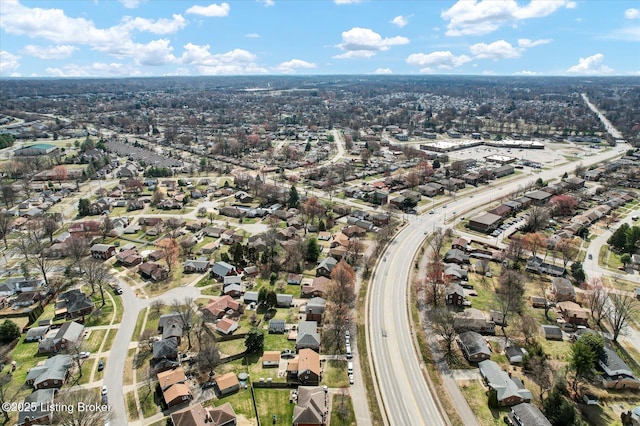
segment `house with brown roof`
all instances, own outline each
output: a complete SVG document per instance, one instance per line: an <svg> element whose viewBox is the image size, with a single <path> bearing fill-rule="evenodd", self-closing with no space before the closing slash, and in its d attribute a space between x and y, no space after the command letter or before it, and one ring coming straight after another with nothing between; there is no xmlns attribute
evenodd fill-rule
<svg viewBox="0 0 640 426"><path fill-rule="evenodd" d="M228 318L221 318L215 325L215 330L224 335L231 335L234 331L238 329L239 326L237 321L232 320Z"/></svg>
<svg viewBox="0 0 640 426"><path fill-rule="evenodd" d="M568 279L560 277L554 277L552 284L552 293L554 294L556 302L572 301L572 302L576 300L576 293L574 287Z"/></svg>
<svg viewBox="0 0 640 426"><path fill-rule="evenodd" d="M201 309L204 320L212 322L221 318L227 314L234 316L241 314L243 311L243 304L229 296L229 294L210 300L209 304Z"/></svg>
<svg viewBox="0 0 640 426"><path fill-rule="evenodd" d="M297 358L290 360L287 365L287 382L295 382L304 385L317 385L321 379L320 362L320 357L318 353L311 349L301 349Z"/></svg>
<svg viewBox="0 0 640 426"><path fill-rule="evenodd" d="M278 351L264 351L263 354L262 364L263 368L268 367L277 367L279 366L280 358L280 352Z"/></svg>
<svg viewBox="0 0 640 426"><path fill-rule="evenodd" d="M236 413L230 403L228 402L217 407L211 407L206 409L199 403L193 405L177 411L171 414L171 419L174 426L235 426L237 419Z"/></svg>
<svg viewBox="0 0 640 426"><path fill-rule="evenodd" d="M149 279L156 282L161 281L167 278L169 273L167 269L156 263L150 262L145 262L139 265L138 270L139 274L144 278Z"/></svg>
<svg viewBox="0 0 640 426"><path fill-rule="evenodd" d="M566 322L575 326L587 326L589 318L590 313L587 308L583 308L575 302L569 301L562 301L564 302L557 303L556 306L559 310L562 317Z"/></svg>
<svg viewBox="0 0 640 426"><path fill-rule="evenodd" d="M219 396L224 396L236 392L240 389L240 383L235 373L230 372L215 378L216 387L218 392Z"/></svg>
<svg viewBox="0 0 640 426"><path fill-rule="evenodd" d="M309 386L299 386L297 402L294 408L293 419L293 426L321 425L322 426L326 425L328 421L327 395L323 387L317 386L313 387Z"/></svg>
<svg viewBox="0 0 640 426"><path fill-rule="evenodd" d="M193 397L186 382L186 376L183 367L179 367L174 369L164 371L157 374L158 385L162 392L164 401L167 406L171 407L185 403L188 403Z"/></svg>
<svg viewBox="0 0 640 426"><path fill-rule="evenodd" d="M95 244L90 248L91 256L95 259L100 259L104 260L108 259L113 256L114 256L116 249L115 245L107 244Z"/></svg>
<svg viewBox="0 0 640 426"><path fill-rule="evenodd" d="M329 288L332 280L326 277L321 276L315 278L311 280L304 279L301 286L301 297L305 298L320 297L325 297Z"/></svg>

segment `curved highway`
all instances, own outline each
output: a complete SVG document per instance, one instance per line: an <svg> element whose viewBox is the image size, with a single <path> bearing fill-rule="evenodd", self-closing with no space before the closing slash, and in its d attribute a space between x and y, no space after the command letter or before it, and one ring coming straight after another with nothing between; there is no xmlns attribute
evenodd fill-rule
<svg viewBox="0 0 640 426"><path fill-rule="evenodd" d="M577 164L571 162L534 174L524 174L521 179L515 179L500 186L495 186L470 197L461 197L448 203L446 208L437 208L435 214L422 216L410 222L394 239L382 255L371 284L368 302L367 336L383 414L391 425L445 425L445 420L439 411L435 400L423 376L421 360L414 347L412 335L408 297L410 272L412 267L412 260L426 236L447 219L489 204L498 197L514 191L525 182L541 178L545 180L561 176L565 172L571 173ZM621 155L630 146L619 144L616 148L581 159L582 164L587 167ZM498 180L494 185L501 185Z"/></svg>

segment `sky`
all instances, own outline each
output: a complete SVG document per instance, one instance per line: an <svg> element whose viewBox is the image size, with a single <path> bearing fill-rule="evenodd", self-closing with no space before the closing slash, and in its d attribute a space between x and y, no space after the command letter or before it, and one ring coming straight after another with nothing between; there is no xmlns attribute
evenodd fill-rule
<svg viewBox="0 0 640 426"><path fill-rule="evenodd" d="M284 75L381 74L411 75L432 74L473 75L577 76L640 75L640 2L620 0L328 0L230 0L217 2L196 0L0 0L0 77L118 77L224 75Z"/></svg>

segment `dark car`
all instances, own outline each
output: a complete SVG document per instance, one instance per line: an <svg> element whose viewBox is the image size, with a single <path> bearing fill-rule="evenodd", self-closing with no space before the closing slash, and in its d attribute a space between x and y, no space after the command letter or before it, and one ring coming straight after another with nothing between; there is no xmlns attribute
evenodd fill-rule
<svg viewBox="0 0 640 426"><path fill-rule="evenodd" d="M98 364L98 371L102 371L104 368L105 364L104 360L100 360Z"/></svg>
<svg viewBox="0 0 640 426"><path fill-rule="evenodd" d="M215 386L215 382L204 382L206 383L202 383L201 388L204 390L211 388L213 388Z"/></svg>
<svg viewBox="0 0 640 426"><path fill-rule="evenodd" d="M121 295L123 292L122 288L120 286L116 286L115 288L114 286L114 292L119 295Z"/></svg>

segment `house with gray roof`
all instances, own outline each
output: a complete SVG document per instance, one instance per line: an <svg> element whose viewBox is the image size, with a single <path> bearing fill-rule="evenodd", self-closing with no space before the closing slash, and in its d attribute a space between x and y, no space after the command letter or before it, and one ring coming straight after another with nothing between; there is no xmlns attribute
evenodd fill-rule
<svg viewBox="0 0 640 426"><path fill-rule="evenodd" d="M42 340L49 331L50 327L48 324L44 326L32 327L27 331L24 342L33 342Z"/></svg>
<svg viewBox="0 0 640 426"><path fill-rule="evenodd" d="M321 324L326 306L326 299L319 297L312 297L307 303L305 311L307 321L314 321Z"/></svg>
<svg viewBox="0 0 640 426"><path fill-rule="evenodd" d="M510 377L509 374L502 370L497 363L491 360L485 360L478 363L481 375L490 389L496 392L497 399L499 406L510 406L524 402L529 402L533 399L531 392L525 388L521 380L516 377Z"/></svg>
<svg viewBox="0 0 640 426"><path fill-rule="evenodd" d="M320 343L320 336L317 330L317 323L314 321L299 321L296 342L296 350L298 351L301 349L307 348L312 349L317 352L319 351Z"/></svg>
<svg viewBox="0 0 640 426"><path fill-rule="evenodd" d="M316 276L323 276L329 278L333 269L337 265L338 261L332 257L328 257L323 259L316 268Z"/></svg>
<svg viewBox="0 0 640 426"><path fill-rule="evenodd" d="M84 331L84 326L74 321L66 322L58 329L52 330L38 343L38 354L57 352L66 348L67 344L77 342Z"/></svg>
<svg viewBox="0 0 640 426"><path fill-rule="evenodd" d="M68 377L68 373L73 364L72 357L69 355L61 354L48 358L43 365L34 367L28 371L26 378L26 383L34 387L34 389L50 389L62 387Z"/></svg>
<svg viewBox="0 0 640 426"><path fill-rule="evenodd" d="M536 406L530 403L521 403L511 407L511 411L508 416L510 419L513 425L520 426L552 426L548 419L544 415Z"/></svg>
<svg viewBox="0 0 640 426"><path fill-rule="evenodd" d="M320 386L315 387L299 386L297 402L293 414L293 426L308 425L323 425L327 424L328 418L327 419L328 409L326 404L327 398L324 389Z"/></svg>
<svg viewBox="0 0 640 426"><path fill-rule="evenodd" d="M220 281L224 279L224 277L232 275L237 275L238 273L236 267L232 265L227 262L219 261L214 263L210 270L211 276Z"/></svg>
<svg viewBox="0 0 640 426"><path fill-rule="evenodd" d="M56 389L50 388L43 389L38 389L24 398L24 405L29 407L29 410L23 410L19 412L18 417L17 426L39 425L40 424L45 425L52 424L53 412L47 409L49 405L53 403Z"/></svg>
<svg viewBox="0 0 640 426"><path fill-rule="evenodd" d="M277 301L276 306L279 307L288 308L292 306L293 304L293 296L288 294L276 294L276 299Z"/></svg>
<svg viewBox="0 0 640 426"><path fill-rule="evenodd" d="M285 320L281 319L272 319L269 321L269 325L268 332L271 334L281 334L285 332L285 328L286 324Z"/></svg>
<svg viewBox="0 0 640 426"><path fill-rule="evenodd" d="M603 357L598 361L598 365L603 372L602 377L602 381L605 388L610 389L640 389L640 382L636 377L631 369L612 349L605 347Z"/></svg>
<svg viewBox="0 0 640 426"><path fill-rule="evenodd" d="M491 355L491 351L481 334L471 331L466 332L462 333L458 336L458 343L466 358L470 362L478 362L489 359Z"/></svg>
<svg viewBox="0 0 640 426"><path fill-rule="evenodd" d="M56 301L55 308L55 318L74 318L83 317L92 312L94 308L94 304L88 296L78 289L72 289L59 295Z"/></svg>
<svg viewBox="0 0 640 426"><path fill-rule="evenodd" d="M210 263L208 259L203 257L201 257L197 259L190 259L186 260L183 264L183 269L185 273L203 273L210 269Z"/></svg>
<svg viewBox="0 0 640 426"><path fill-rule="evenodd" d="M178 340L174 337L169 338L153 342L152 352L154 360L167 359L176 360L178 355Z"/></svg>

